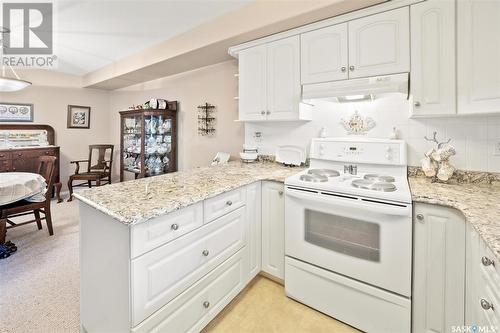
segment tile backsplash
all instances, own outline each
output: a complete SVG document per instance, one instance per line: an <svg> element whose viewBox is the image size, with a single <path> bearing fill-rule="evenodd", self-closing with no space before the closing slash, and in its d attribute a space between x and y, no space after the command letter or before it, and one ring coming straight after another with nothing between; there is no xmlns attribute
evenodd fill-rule
<svg viewBox="0 0 500 333"><path fill-rule="evenodd" d="M343 104L323 101L315 101L313 109L313 120L309 122L245 123L245 143L258 145L261 154L274 154L276 147L280 145L291 144L302 146L308 150L311 138L318 137L322 127L326 128L327 136L347 136L346 132L340 123L342 119L348 118L356 111L375 120L376 126L365 135L369 137L388 138L393 127L397 128L400 138L406 141L408 145L408 165L418 166L424 153L433 146L425 140L424 136L432 137L433 132L437 131L439 140L444 141L450 138L452 145L456 148L457 154L450 159L458 169L496 172L500 172L500 155L495 155L495 148L500 142L500 116L479 116L436 118L409 118L410 104L403 95L395 94L376 99L370 102L348 103ZM255 132L261 132L261 138L256 137Z"/></svg>

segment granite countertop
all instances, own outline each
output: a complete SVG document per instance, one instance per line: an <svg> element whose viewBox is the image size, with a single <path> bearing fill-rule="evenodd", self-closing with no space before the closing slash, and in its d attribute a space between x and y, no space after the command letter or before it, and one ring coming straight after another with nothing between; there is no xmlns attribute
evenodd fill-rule
<svg viewBox="0 0 500 333"><path fill-rule="evenodd" d="M430 179L421 177L409 177L409 182L413 201L435 204L452 207L457 209L463 213L468 223L470 222L500 261L500 184L495 184L469 183L453 184L431 183Z"/></svg>
<svg viewBox="0 0 500 333"><path fill-rule="evenodd" d="M195 169L113 184L84 190L74 194L75 197L121 222L128 225L140 223L157 216L163 215L203 200L254 182L262 180L269 180L283 182L288 177L304 169L297 167L286 167L277 163L267 162L261 162L249 164L238 162L231 162L225 165L195 168Z"/></svg>
<svg viewBox="0 0 500 333"><path fill-rule="evenodd" d="M254 182L262 180L269 180L283 182L288 177L304 169L297 167L286 167L277 163L269 162L263 162L248 164L237 162L231 162L225 165L197 168L190 170L114 184L85 190L74 194L75 197L121 222L127 225L137 224L158 216L166 214L203 200ZM461 183L453 184L431 183L428 178L416 176L408 178L413 201L435 204L452 207L460 210L500 260L500 183L496 182L492 184L476 183Z"/></svg>

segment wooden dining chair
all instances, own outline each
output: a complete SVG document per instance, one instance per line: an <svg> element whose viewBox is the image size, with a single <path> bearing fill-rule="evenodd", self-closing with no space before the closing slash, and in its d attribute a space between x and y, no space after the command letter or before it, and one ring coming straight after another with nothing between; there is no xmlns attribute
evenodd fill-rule
<svg viewBox="0 0 500 333"><path fill-rule="evenodd" d="M106 144L98 144L96 145L89 145L89 158L86 160L82 160L70 161L71 164L76 164L75 174L71 175L68 181L69 197L68 202L72 201L73 187L80 186L85 186L92 187L92 182L95 182L95 186L100 186L106 184L111 184L111 177L113 157L113 152L114 146ZM87 163L87 172L80 172L80 163ZM80 180L84 182L74 185L72 182L76 180ZM97 157L93 160L92 156L96 156ZM98 154L93 154L95 150ZM108 161L105 157L108 156Z"/></svg>
<svg viewBox="0 0 500 333"><path fill-rule="evenodd" d="M6 205L0 207L0 221L3 226L7 222L7 226L6 229L17 227L27 224L36 222L38 229L42 229L42 220L46 220L47 227L50 235L53 235L53 230L51 212L50 206L54 182L56 163L57 158L54 156L42 156L38 158L38 173L45 178L47 186L47 191L44 196L45 200L41 202L32 202L25 200L23 200ZM34 214L34 219L24 222L15 222L11 220L13 218L27 215ZM40 216L42 212L43 217Z"/></svg>

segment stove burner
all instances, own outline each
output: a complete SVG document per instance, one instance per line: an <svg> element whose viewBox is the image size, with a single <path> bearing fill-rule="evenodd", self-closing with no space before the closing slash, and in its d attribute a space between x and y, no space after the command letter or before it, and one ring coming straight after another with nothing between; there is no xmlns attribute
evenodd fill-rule
<svg viewBox="0 0 500 333"><path fill-rule="evenodd" d="M358 188L377 191L387 192L391 192L396 191L396 187L393 183L385 182L374 182L369 180L363 179L357 179L352 181L352 186Z"/></svg>
<svg viewBox="0 0 500 333"><path fill-rule="evenodd" d="M330 169L310 169L309 171L308 169L308 174L312 175L321 176L332 177L336 177L340 176L340 173L338 171Z"/></svg>
<svg viewBox="0 0 500 333"><path fill-rule="evenodd" d="M302 174L299 179L302 181L311 182L327 182L329 177L318 175Z"/></svg>
<svg viewBox="0 0 500 333"><path fill-rule="evenodd" d="M390 183L395 182L395 178L391 176L387 176L376 174L366 174L364 177L365 180L374 181L384 182L388 182Z"/></svg>

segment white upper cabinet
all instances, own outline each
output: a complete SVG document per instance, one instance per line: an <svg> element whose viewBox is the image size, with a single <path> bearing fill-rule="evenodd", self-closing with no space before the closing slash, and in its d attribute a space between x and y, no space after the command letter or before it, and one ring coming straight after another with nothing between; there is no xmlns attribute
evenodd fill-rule
<svg viewBox="0 0 500 333"><path fill-rule="evenodd" d="M285 120L298 119L299 108L299 104L301 96L300 75L300 63L299 36L293 36L267 44L267 107L266 112L268 120Z"/></svg>
<svg viewBox="0 0 500 333"><path fill-rule="evenodd" d="M243 50L239 54L239 120L244 121L281 120L285 121L292 120L310 120L310 116L301 110L299 106L301 96L300 73L300 38L298 35Z"/></svg>
<svg viewBox="0 0 500 333"><path fill-rule="evenodd" d="M349 78L365 77L405 72L410 71L409 7L401 8L365 17L348 22L349 38Z"/></svg>
<svg viewBox="0 0 500 333"><path fill-rule="evenodd" d="M500 4L499 0L459 0L457 4L457 40L458 110L458 114L470 114L500 112Z"/></svg>
<svg viewBox="0 0 500 333"><path fill-rule="evenodd" d="M266 79L267 49L265 45L262 45L244 50L239 53L239 115L240 119L249 120L261 120L266 118L267 100Z"/></svg>
<svg viewBox="0 0 500 333"><path fill-rule="evenodd" d="M347 79L348 77L348 52L347 29L347 23L344 23L308 32L301 35L301 83L305 84Z"/></svg>
<svg viewBox="0 0 500 333"><path fill-rule="evenodd" d="M455 1L429 0L411 6L411 92L413 98L412 116L433 116L455 114L456 109L455 43Z"/></svg>

